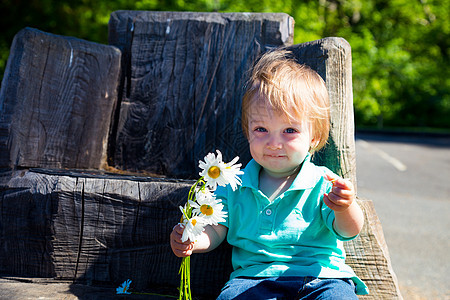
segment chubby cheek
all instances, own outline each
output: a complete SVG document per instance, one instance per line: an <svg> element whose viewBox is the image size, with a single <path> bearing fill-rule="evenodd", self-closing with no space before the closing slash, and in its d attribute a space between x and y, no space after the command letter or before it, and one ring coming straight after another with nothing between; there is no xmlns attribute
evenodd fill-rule
<svg viewBox="0 0 450 300"><path fill-rule="evenodd" d="M262 144L253 139L249 144L250 152L253 158L254 157L260 155L262 147L260 145Z"/></svg>
<svg viewBox="0 0 450 300"><path fill-rule="evenodd" d="M256 159L257 159L263 156L264 141L255 137L250 136L249 140L249 144L250 152L253 158Z"/></svg>
<svg viewBox="0 0 450 300"><path fill-rule="evenodd" d="M302 163L305 158L306 157L309 150L309 143L301 142L303 143L294 143L290 144L290 143L285 144L286 150L291 158L291 160L297 163Z"/></svg>
<svg viewBox="0 0 450 300"><path fill-rule="evenodd" d="M291 155L291 160L293 164L299 165L303 162L306 157L308 152L307 151L303 151L301 152L296 152L292 157Z"/></svg>

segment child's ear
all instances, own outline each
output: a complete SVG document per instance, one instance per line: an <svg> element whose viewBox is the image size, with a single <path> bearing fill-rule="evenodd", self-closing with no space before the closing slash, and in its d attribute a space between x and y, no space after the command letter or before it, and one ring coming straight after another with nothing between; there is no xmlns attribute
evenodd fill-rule
<svg viewBox="0 0 450 300"><path fill-rule="evenodd" d="M310 149L315 149L319 144L319 139L315 137L312 137L310 144Z"/></svg>

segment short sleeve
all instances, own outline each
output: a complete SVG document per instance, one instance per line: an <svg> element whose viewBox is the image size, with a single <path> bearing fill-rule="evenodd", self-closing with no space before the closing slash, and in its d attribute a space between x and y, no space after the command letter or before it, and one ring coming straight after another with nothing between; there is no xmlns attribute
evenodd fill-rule
<svg viewBox="0 0 450 300"><path fill-rule="evenodd" d="M228 189L225 187L223 187L219 186L214 193L216 197L216 199L221 201L221 203L223 206L223 211L226 212L227 212L227 217L225 217L225 222L220 222L218 223L227 227L228 228L229 227L228 222L229 224L229 219L228 200Z"/></svg>

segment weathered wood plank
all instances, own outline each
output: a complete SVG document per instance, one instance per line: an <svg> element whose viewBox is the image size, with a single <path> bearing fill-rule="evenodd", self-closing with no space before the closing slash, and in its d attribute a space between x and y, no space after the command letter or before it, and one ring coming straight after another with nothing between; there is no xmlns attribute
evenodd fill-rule
<svg viewBox="0 0 450 300"><path fill-rule="evenodd" d="M181 213L177 206L184 205L192 181L165 180L114 175L89 174L59 170L43 170L16 173L3 189L1 200L2 213L0 217L1 240L0 257L0 272L9 275L41 277L51 277L87 283L119 284L129 278L133 280L133 287L140 290L156 290L162 287L168 288L171 293L176 294L179 281L178 271L181 260L174 256L170 248L168 237L174 225L179 221ZM229 245L225 244L213 252L205 255L195 255L192 259L192 289L198 295L215 295L228 279L231 269L231 253Z"/></svg>
<svg viewBox="0 0 450 300"><path fill-rule="evenodd" d="M0 272L4 274L13 274L34 277L54 277L54 266L51 262L52 249L51 246L52 235L50 231L52 211L50 194L31 193L25 188L13 188L1 191L0 220Z"/></svg>
<svg viewBox="0 0 450 300"><path fill-rule="evenodd" d="M295 45L290 48L293 52L298 62L308 65L319 73L326 83L330 99L331 125L330 137L327 146L314 155L314 162L320 165L324 165L341 176L348 178L353 182L356 188L356 164L354 130L353 98L352 87L352 69L351 48L347 41L341 38L331 37L311 42Z"/></svg>
<svg viewBox="0 0 450 300"><path fill-rule="evenodd" d="M344 243L347 256L346 261L353 269L358 276L366 283L370 291L370 295L359 296L360 299L371 299L375 300L382 299L402 299L399 288L396 276L393 270L383 232L372 201L364 199L358 199L358 203L362 209L365 217L365 224L359 236L352 241Z"/></svg>
<svg viewBox="0 0 450 300"><path fill-rule="evenodd" d="M168 238L174 224L179 221L180 213L178 206L184 204L191 181L133 177L97 173L91 174L58 170L32 170L15 173L7 184L2 187L1 197L0 234L2 246L0 250L0 272L14 276L53 277L89 283L120 283L127 279L132 279L134 288L138 290L158 290L162 287L172 294L176 294L179 281L178 269L181 261L171 252ZM362 280L368 284L371 294L362 299L401 299L379 222L370 200L358 200L364 212L366 222L360 236L354 240L346 243L347 261ZM192 289L196 296L204 296L208 299L217 295L231 272L231 247L225 244L213 252L192 256Z"/></svg>
<svg viewBox="0 0 450 300"><path fill-rule="evenodd" d="M106 148L111 119L117 100L117 91L120 68L120 51L113 46L103 45L74 38L54 35L30 28L24 28L14 38L0 93L0 167L43 167L66 168L99 168L106 160Z"/></svg>
<svg viewBox="0 0 450 300"><path fill-rule="evenodd" d="M205 13L118 11L111 15L109 27L109 42L123 51L123 89L120 116L115 143L114 165L118 168L133 171L145 171L177 178L196 178L195 165L209 152L220 149L227 161L238 155L245 164L250 158L247 143L240 126L240 103L246 78L246 72L259 54L268 48L292 43L293 29L293 19L286 14L238 13Z"/></svg>

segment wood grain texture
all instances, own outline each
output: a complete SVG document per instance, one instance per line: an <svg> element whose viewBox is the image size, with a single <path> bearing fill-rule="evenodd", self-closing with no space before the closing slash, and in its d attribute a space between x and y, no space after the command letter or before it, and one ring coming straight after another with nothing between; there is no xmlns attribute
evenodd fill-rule
<svg viewBox="0 0 450 300"><path fill-rule="evenodd" d="M198 13L119 11L112 14L109 26L109 42L123 51L123 89L120 114L114 150L114 165L118 168L133 171L145 171L177 178L194 178L198 176L197 163L208 153L218 149L222 151L226 162L239 155L245 165L250 159L247 142L242 133L240 122L241 99L246 78L246 73L258 55L269 48L292 43L293 19L286 14L236 13Z"/></svg>
<svg viewBox="0 0 450 300"><path fill-rule="evenodd" d="M324 165L342 177L350 179L356 188L356 168L355 145L352 82L351 47L344 38L330 37L315 41L296 45L289 47L293 52L298 62L308 65L319 73L326 83L330 99L330 110L331 126L330 135L327 146L313 156L313 161L319 165Z"/></svg>
<svg viewBox="0 0 450 300"><path fill-rule="evenodd" d="M106 147L113 111L116 104L120 62L120 51L112 46L102 45L70 37L58 36L30 28L24 28L14 38L0 94L0 167L99 168L106 160Z"/></svg>
<svg viewBox="0 0 450 300"><path fill-rule="evenodd" d="M178 207L185 204L188 191L193 182L189 181L137 177L75 171L70 172L62 170L38 169L14 173L6 186L2 186L1 198L0 233L2 245L0 249L0 273L15 276L50 277L90 284L120 284L127 279L133 279L133 288L140 290L158 290L165 286L171 294L176 294L179 283L178 271L181 260L173 255L169 243L169 235L174 225L179 222L181 213ZM226 243L207 255L197 255L192 258L192 288L196 295L215 295L226 282L231 271L231 247Z"/></svg>
<svg viewBox="0 0 450 300"><path fill-rule="evenodd" d="M176 295L179 282L178 269L181 261L171 253L168 238L174 224L178 223L180 216L179 205L183 205L192 181L137 177L75 171L36 169L14 173L8 183L2 186L0 224L2 246L0 250L0 273L16 276L52 277L60 279L68 279L90 284L113 283L118 285L127 279L133 279L133 288L138 290L167 292ZM359 237L345 244L348 263L369 287L371 294L360 299L401 299L396 280L390 261L380 224L370 200L358 200L364 212L366 223ZM210 299L217 295L231 272L231 246L225 244L210 253L192 256L192 287L194 295Z"/></svg>
<svg viewBox="0 0 450 300"><path fill-rule="evenodd" d="M365 219L365 224L359 236L352 241L344 243L347 257L346 262L365 283L369 287L370 295L359 296L360 299L369 299L373 300L384 299L403 299L400 292L397 279L394 271L392 267L389 254L380 221L378 218L372 201L365 199L357 199L358 203L363 211Z"/></svg>

